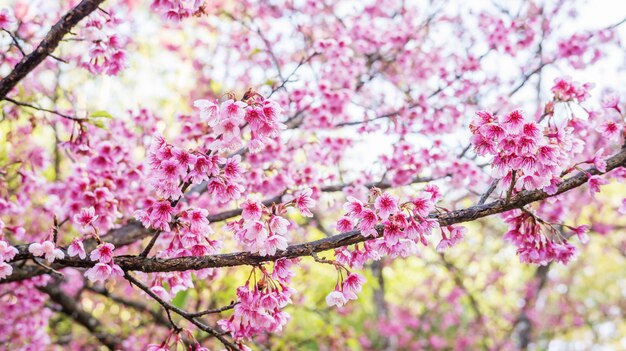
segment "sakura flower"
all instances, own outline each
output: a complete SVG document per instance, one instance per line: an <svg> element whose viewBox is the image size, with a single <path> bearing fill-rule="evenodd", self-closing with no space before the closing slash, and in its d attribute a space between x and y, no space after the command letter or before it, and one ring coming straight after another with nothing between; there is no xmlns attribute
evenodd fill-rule
<svg viewBox="0 0 626 351"><path fill-rule="evenodd" d="M603 147L597 151L596 152L590 162L594 164L595 168L599 170L601 172L606 172L606 162L603 156L604 151Z"/></svg>
<svg viewBox="0 0 626 351"><path fill-rule="evenodd" d="M282 217L278 216L272 216L269 222L269 226L271 231L276 234L283 235L287 233L287 229L289 225L289 221Z"/></svg>
<svg viewBox="0 0 626 351"><path fill-rule="evenodd" d="M230 180L237 180L241 178L243 173L245 170L244 166L241 163L241 155L236 155L232 157L227 159L226 160L223 167L223 175Z"/></svg>
<svg viewBox="0 0 626 351"><path fill-rule="evenodd" d="M218 123L214 128L215 132L223 136L224 140L229 141L235 139L239 137L241 132L238 124L235 120L231 119L226 119L228 120L223 120Z"/></svg>
<svg viewBox="0 0 626 351"><path fill-rule="evenodd" d="M620 135L621 127L618 123L608 120L604 120L596 129L596 131L600 133L605 137L609 139L614 139Z"/></svg>
<svg viewBox="0 0 626 351"><path fill-rule="evenodd" d="M243 202L241 206L242 210L242 218L247 221L255 221L260 219L262 215L263 211L263 206L259 202L249 199L248 199Z"/></svg>
<svg viewBox="0 0 626 351"><path fill-rule="evenodd" d="M340 218L337 222L336 227L339 232L346 232L350 231L354 228L354 224L350 218L345 216Z"/></svg>
<svg viewBox="0 0 626 351"><path fill-rule="evenodd" d="M173 160L164 160L161 164L159 168L159 174L162 180L171 181L178 182L179 178L185 171L179 162Z"/></svg>
<svg viewBox="0 0 626 351"><path fill-rule="evenodd" d="M94 207L88 207L90 208L85 208L81 209L80 213L76 214L73 218L75 223L79 224L80 225L84 228L88 226L95 221L98 217L99 216L95 214L95 210Z"/></svg>
<svg viewBox="0 0 626 351"><path fill-rule="evenodd" d="M378 217L373 211L369 209L365 209L365 210L361 212L360 216L359 216L361 220L357 226L361 231L363 236L375 236L377 233L375 229L376 225L378 222Z"/></svg>
<svg viewBox="0 0 626 351"><path fill-rule="evenodd" d="M618 112L621 113L619 106L619 101L620 99L618 94L612 91L607 93L602 96L602 101L601 99L602 105L603 107L609 109L614 109Z"/></svg>
<svg viewBox="0 0 626 351"><path fill-rule="evenodd" d="M95 282L99 281L103 282L108 279L112 276L123 276L123 272L119 265L102 263L98 263L89 269L85 273L85 277L87 277L90 281Z"/></svg>
<svg viewBox="0 0 626 351"><path fill-rule="evenodd" d="M571 229L578 237L581 243L585 244L589 242L588 229L587 225L582 225Z"/></svg>
<svg viewBox="0 0 626 351"><path fill-rule="evenodd" d="M347 196L347 201L349 201L344 204L344 209L347 213L347 216L353 218L361 215L364 210L365 210L365 206L362 202L355 198L351 196L349 196L348 198Z"/></svg>
<svg viewBox="0 0 626 351"><path fill-rule="evenodd" d="M253 243L257 242L261 242L265 240L268 236L268 232L263 222L257 221L253 221L245 224L243 228L243 235L244 241Z"/></svg>
<svg viewBox="0 0 626 351"><path fill-rule="evenodd" d="M9 11L8 9L4 8L0 10L0 29L9 30L11 30L10 25L15 22L15 20L13 16Z"/></svg>
<svg viewBox="0 0 626 351"><path fill-rule="evenodd" d="M383 220L388 218L392 214L396 213L398 210L398 199L394 196L387 193L383 193L375 199L374 205L377 210L379 215Z"/></svg>
<svg viewBox="0 0 626 351"><path fill-rule="evenodd" d="M5 241L0 241L0 262L5 261L9 261L13 259L18 252L18 250L14 247L10 245Z"/></svg>
<svg viewBox="0 0 626 351"><path fill-rule="evenodd" d="M4 262L0 262L0 280L1 280L11 275L13 271L13 267L11 265Z"/></svg>
<svg viewBox="0 0 626 351"><path fill-rule="evenodd" d="M312 193L312 189L306 188L307 189L299 190L289 197L287 201L293 201L296 207L304 216L308 217L312 217L313 215L309 208L315 207L315 201L311 197Z"/></svg>
<svg viewBox="0 0 626 351"><path fill-rule="evenodd" d="M217 121L217 118L219 113L219 109L218 105L214 102L207 100L202 99L200 100L196 100L193 104L193 106L199 109L201 118L204 119L209 126L214 126Z"/></svg>
<svg viewBox="0 0 626 351"><path fill-rule="evenodd" d="M354 273L348 273L347 277L344 280L342 284L342 289L344 297L349 300L353 300L357 299L357 294L362 290L362 284L366 282L366 279L362 276L358 274Z"/></svg>
<svg viewBox="0 0 626 351"><path fill-rule="evenodd" d="M171 297L169 293L160 285L155 285L150 288L150 290L156 294L158 296L165 301L170 301Z"/></svg>
<svg viewBox="0 0 626 351"><path fill-rule="evenodd" d="M429 213L434 210L434 204L430 197L431 196L427 197L421 196L416 198L411 202L414 206L414 212L420 216L423 217L428 217Z"/></svg>
<svg viewBox="0 0 626 351"><path fill-rule="evenodd" d="M346 304L347 300L343 293L341 291L335 290L331 292L326 296L326 302L328 306L334 306L341 307Z"/></svg>
<svg viewBox="0 0 626 351"><path fill-rule="evenodd" d="M93 261L98 261L101 263L110 263L113 259L113 255L114 245L110 243L104 243L97 246L90 254L90 259Z"/></svg>
<svg viewBox="0 0 626 351"><path fill-rule="evenodd" d="M151 208L150 219L152 228L169 231L169 222L171 221L171 217L174 211L169 201L161 201L154 204Z"/></svg>
<svg viewBox="0 0 626 351"><path fill-rule="evenodd" d="M524 122L524 117L521 111L515 110L505 115L501 120L501 121L506 127L509 132L516 133L520 130Z"/></svg>
<svg viewBox="0 0 626 351"><path fill-rule="evenodd" d="M187 169L193 169L197 159L197 156L187 151L177 147L173 147L171 151L172 152L173 160L178 163L181 170L181 174L185 174L187 171Z"/></svg>
<svg viewBox="0 0 626 351"><path fill-rule="evenodd" d="M48 262L52 262L56 259L64 259L65 255L62 250L55 247L55 244L50 241L45 241L42 243L36 243L30 244L29 249L28 247L29 252L36 256L44 257Z"/></svg>
<svg viewBox="0 0 626 351"><path fill-rule="evenodd" d="M221 119L228 119L234 121L232 122L238 124L242 122L245 115L245 111L244 109L247 105L241 101L235 101L231 99L221 103L220 107Z"/></svg>
<svg viewBox="0 0 626 351"><path fill-rule="evenodd" d="M72 241L67 250L68 256L71 257L78 256L82 259L86 259L86 253L83 245L82 240L76 239Z"/></svg>
<svg viewBox="0 0 626 351"><path fill-rule="evenodd" d="M589 190L591 194L600 192L600 186L607 184L609 184L607 180L598 175L593 175L588 179Z"/></svg>
<svg viewBox="0 0 626 351"><path fill-rule="evenodd" d="M258 251L259 255L264 256L269 255L273 255L279 250L285 250L288 246L287 241L284 237L280 235L272 234L261 244L263 245L258 245Z"/></svg>
<svg viewBox="0 0 626 351"><path fill-rule="evenodd" d="M453 245L455 245L460 242L463 238L467 231L467 228L462 226L455 226L451 228L450 233L450 239Z"/></svg>
<svg viewBox="0 0 626 351"><path fill-rule="evenodd" d="M499 141L505 137L507 133L506 132L500 125L494 123L490 123L484 125L479 128L479 132L486 138L490 140Z"/></svg>

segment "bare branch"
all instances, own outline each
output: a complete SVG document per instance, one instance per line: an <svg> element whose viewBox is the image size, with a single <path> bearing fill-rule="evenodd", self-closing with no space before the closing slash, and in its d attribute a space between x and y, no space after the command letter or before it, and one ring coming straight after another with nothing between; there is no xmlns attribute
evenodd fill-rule
<svg viewBox="0 0 626 351"><path fill-rule="evenodd" d="M185 311L169 303L162 299L147 286L132 276L127 272L125 272L125 279L142 290L164 307L169 316L171 311L179 315L195 325L200 329L215 337L230 351L238 351L241 349L231 341L226 338L223 334L198 320L196 315Z"/></svg>

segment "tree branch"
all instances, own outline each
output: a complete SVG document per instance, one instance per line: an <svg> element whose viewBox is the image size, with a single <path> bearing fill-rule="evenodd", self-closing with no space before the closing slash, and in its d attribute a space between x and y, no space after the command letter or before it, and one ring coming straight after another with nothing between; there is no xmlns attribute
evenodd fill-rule
<svg viewBox="0 0 626 351"><path fill-rule="evenodd" d="M183 310L173 305L162 299L147 286L132 276L127 272L125 272L124 278L134 285L138 287L155 300L165 309L169 317L170 311L171 311L179 315L198 327L200 329L215 337L230 351L240 351L239 347L229 340L221 333L197 319L198 314L190 313ZM224 307L223 311L232 308L234 304ZM218 309L216 312L208 312L211 313L217 313L222 311Z"/></svg>
<svg viewBox="0 0 626 351"><path fill-rule="evenodd" d="M13 88L48 56L54 51L62 39L75 25L92 12L106 0L82 0L79 4L64 15L50 30L36 49L22 59L8 75L0 81L0 100L4 99Z"/></svg>
<svg viewBox="0 0 626 351"><path fill-rule="evenodd" d="M245 265L257 265L264 262L275 261L282 258L295 258L350 245L374 239L383 235L383 226L379 225L376 229L378 235L365 237L357 230L346 232L326 238L306 243L290 245L287 249L268 256L262 256L249 252L240 252L197 257L183 257L166 259L154 258L144 258L136 256L115 256L115 262L127 271L160 272L195 270L210 268L229 267ZM588 179L588 174L595 175L604 174L595 168L591 168L562 181L555 194L550 195L542 190L522 191L513 196L508 202L504 199L500 199L487 204L473 206L463 209L441 213L433 213L429 217L437 220L441 227L470 221L519 208L534 202L558 195L585 184ZM55 261L54 267L70 266L75 267L92 267L95 263L88 260L83 260L75 258L66 258ZM626 164L626 147L619 152L606 160L607 166L607 172ZM30 254L27 250L27 245L17 245L18 252L13 261L29 258ZM6 281L14 281L10 275Z"/></svg>

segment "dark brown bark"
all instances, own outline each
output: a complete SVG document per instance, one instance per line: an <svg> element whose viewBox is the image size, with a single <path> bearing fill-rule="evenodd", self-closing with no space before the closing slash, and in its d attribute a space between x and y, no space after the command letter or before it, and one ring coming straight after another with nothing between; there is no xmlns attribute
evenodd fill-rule
<svg viewBox="0 0 626 351"><path fill-rule="evenodd" d="M98 8L98 6L105 0L83 0L75 7L68 12L51 28L42 41L34 51L22 58L22 59L7 76L0 81L0 100L4 99L11 90L27 75L55 50L62 38L80 21Z"/></svg>
<svg viewBox="0 0 626 351"><path fill-rule="evenodd" d="M255 265L284 258L293 258L312 255L312 254L371 240L384 234L382 226L377 226L377 236L364 237L358 230L343 233L311 242L291 245L285 250L269 256L261 256L248 252L241 252L200 257L186 257L166 259L152 258L144 258L136 256L117 256L114 261L126 271L159 272L194 270L209 268L228 267L244 265ZM586 183L588 179L587 174L580 172L575 175L563 181L558 187L556 194L551 195L541 190L523 191L512 197L508 202L504 199L500 199L487 204L471 206L465 209L441 213L431 214L431 218L437 219L441 227L471 221L525 206L531 203L557 195L578 187ZM90 267L95 264L88 260L82 260L74 258L68 258L56 261L52 268L68 266L77 267ZM607 171L626 165L626 149L622 149L620 152L606 160L607 164ZM19 253L15 260L31 257L25 244L18 246ZM594 168L587 169L588 173L594 175L603 173ZM15 280L11 275L7 280ZM23 276L19 271L14 274Z"/></svg>

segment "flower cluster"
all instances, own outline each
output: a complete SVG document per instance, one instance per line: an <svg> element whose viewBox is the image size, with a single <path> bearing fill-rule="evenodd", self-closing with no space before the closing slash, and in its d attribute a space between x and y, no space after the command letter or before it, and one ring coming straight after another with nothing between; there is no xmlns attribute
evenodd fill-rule
<svg viewBox="0 0 626 351"><path fill-rule="evenodd" d="M0 280L12 274L13 268L9 263L5 263L12 260L18 252L18 250L3 240L0 240ZM2 228L1 224L4 224L0 220L0 232Z"/></svg>
<svg viewBox="0 0 626 351"><path fill-rule="evenodd" d="M129 39L125 36L120 34L117 28L122 20L114 14L112 8L105 13L96 12L89 17L82 32L85 40L91 43L89 51L89 61L80 63L93 74L99 74L116 75L127 66L125 48Z"/></svg>
<svg viewBox="0 0 626 351"><path fill-rule="evenodd" d="M576 254L576 249L573 245L569 243L563 233L550 224L532 214L527 211L520 211L517 210L507 213L505 220L509 225L509 231L505 234L504 238L516 246L519 257L521 262L545 265L552 261L556 261L561 263L566 264L574 258ZM567 226L562 226L568 228L580 238L583 243L587 241L585 226L575 228ZM547 235L544 234L542 227L547 231Z"/></svg>
<svg viewBox="0 0 626 351"><path fill-rule="evenodd" d="M556 133L554 140L544 135L539 125L535 122L526 121L521 111L516 110L499 118L487 112L479 112L470 127L473 134L471 140L477 154L482 156L493 155L492 168L494 177L503 179L502 184L506 186L514 182L515 190L545 188L557 184L562 170L560 166L566 158L556 141Z"/></svg>
<svg viewBox="0 0 626 351"><path fill-rule="evenodd" d="M279 131L286 127L279 120L282 110L278 104L250 90L244 96L241 102L231 99L225 101L220 104L209 100L198 100L194 102L194 106L199 109L201 118L205 120L213 129L217 136L216 148L235 149L242 146L243 137L242 130L245 126L250 126L250 134L248 148L252 151L258 151L278 135Z"/></svg>
<svg viewBox="0 0 626 351"><path fill-rule="evenodd" d="M90 146L85 148L83 152L72 155L82 162L72 169L72 174L65 182L54 184L51 188L51 192L54 196L49 203L50 210L61 216L70 218L78 229L85 234L91 231L98 233L104 233L114 227L117 220L124 215L132 214L133 207L131 201L141 199L142 186L137 181L142 175L141 168L133 164L130 154L130 146L123 141L97 140L100 138L109 140L109 136L89 131L92 138ZM119 121L114 121L110 128L121 135L126 130L118 125ZM57 212L56 206L62 207L63 211Z"/></svg>
<svg viewBox="0 0 626 351"><path fill-rule="evenodd" d="M255 335L265 332L273 333L280 332L291 316L281 310L287 305L291 303L291 297L295 290L286 285L290 276L283 273L276 274L276 265L272 274L268 273L265 267L260 267L261 277L251 285L249 280L242 286L237 289L237 304L234 308L233 314L230 318L217 321L220 327L231 334L237 340L250 339ZM281 262L281 271L287 268ZM256 274L257 268L255 267L251 275Z"/></svg>
<svg viewBox="0 0 626 351"><path fill-rule="evenodd" d="M151 7L153 11L159 14L164 18L171 21L180 21L191 16L202 13L204 4L204 0L153 0Z"/></svg>
<svg viewBox="0 0 626 351"><path fill-rule="evenodd" d="M40 243L33 243L29 245L28 251L34 256L43 257L49 262L54 262L55 259L63 259L65 256L64 252L60 249L56 247L56 245L51 241L47 240Z"/></svg>
<svg viewBox="0 0 626 351"><path fill-rule="evenodd" d="M312 190L308 188L286 195L283 199L284 203L278 205L274 205L270 208L259 202L248 199L241 205L242 209L242 218L238 221L229 223L227 228L234 233L236 239L248 250L252 252L258 253L263 256L270 255L274 255L277 251L286 249L288 240L287 236L290 223L284 216L290 206L297 209L305 216L313 216L310 210L315 204L315 200L312 199Z"/></svg>
<svg viewBox="0 0 626 351"><path fill-rule="evenodd" d="M521 16L515 20L507 23L499 16L494 16L487 13L481 13L480 16L479 26L485 36L490 48L502 51L507 54L514 56L521 50L531 45L536 37L536 33L532 25L537 22L537 16L533 12L533 7L528 8L529 13L524 16Z"/></svg>
<svg viewBox="0 0 626 351"><path fill-rule="evenodd" d="M349 197L344 205L344 209L347 213L337 221L337 229L342 232L358 229L363 236L378 236L381 231L383 236L375 240L364 243L362 251L357 244L354 251L350 252L345 247L335 250L338 262L351 267L361 267L368 260L376 260L384 255L405 257L415 252L419 244L426 246L428 243L426 237L431 234L433 229L438 228L438 222L433 218L429 217L430 212L435 209L435 204L441 196L437 187L429 185L411 201L399 204L398 198L388 193L383 193L380 189L374 188L370 191L370 201L365 203L353 197ZM442 227L442 237L446 244L440 244L440 248L448 247L457 242L460 237L456 234L446 237ZM459 232L450 226L450 231ZM454 241L449 240L454 237Z"/></svg>
<svg viewBox="0 0 626 351"><path fill-rule="evenodd" d="M0 9L0 29L6 30L10 30L11 29L11 25L15 22L15 20L12 14L9 9L5 8L1 8L3 9Z"/></svg>
<svg viewBox="0 0 626 351"><path fill-rule="evenodd" d="M596 62L602 55L600 51L596 48L590 51L591 47L589 41L592 35L586 34L574 34L568 38L561 40L558 44L558 51L557 55L561 58L566 58L572 67L580 69Z"/></svg>
<svg viewBox="0 0 626 351"><path fill-rule="evenodd" d="M337 269L339 273L340 279L337 284L334 291L330 292L326 297L326 303L330 306L334 306L341 307L350 300L355 300L359 297L357 295L361 290L363 285L366 281L364 277L358 274L349 272L346 268L347 277L343 279L342 269L346 269L338 265Z"/></svg>
<svg viewBox="0 0 626 351"><path fill-rule="evenodd" d="M555 79L555 83L551 89L552 92L556 101L567 102L572 101L580 103L586 100L589 96L589 91L593 86L593 84L587 83L581 84L577 82L573 82L570 77L561 77Z"/></svg>
<svg viewBox="0 0 626 351"><path fill-rule="evenodd" d="M208 181L208 191L221 201L225 202L239 198L243 189L238 183L244 170L240 163L241 157L237 155L227 159L212 153L207 154L196 151L185 150L168 143L161 136L155 136L150 146L148 157L148 162L150 166L149 182L160 198L176 200L183 196L181 182L186 184L199 183L203 181ZM159 202L152 205L157 211L159 216L168 216L172 210L165 203Z"/></svg>
<svg viewBox="0 0 626 351"><path fill-rule="evenodd" d="M104 281L108 279L112 276L123 276L123 271L118 265L114 263L113 256L114 245L109 243L100 243L95 249L91 251L90 256L91 261L98 262L96 265L86 271L85 275L91 282Z"/></svg>

